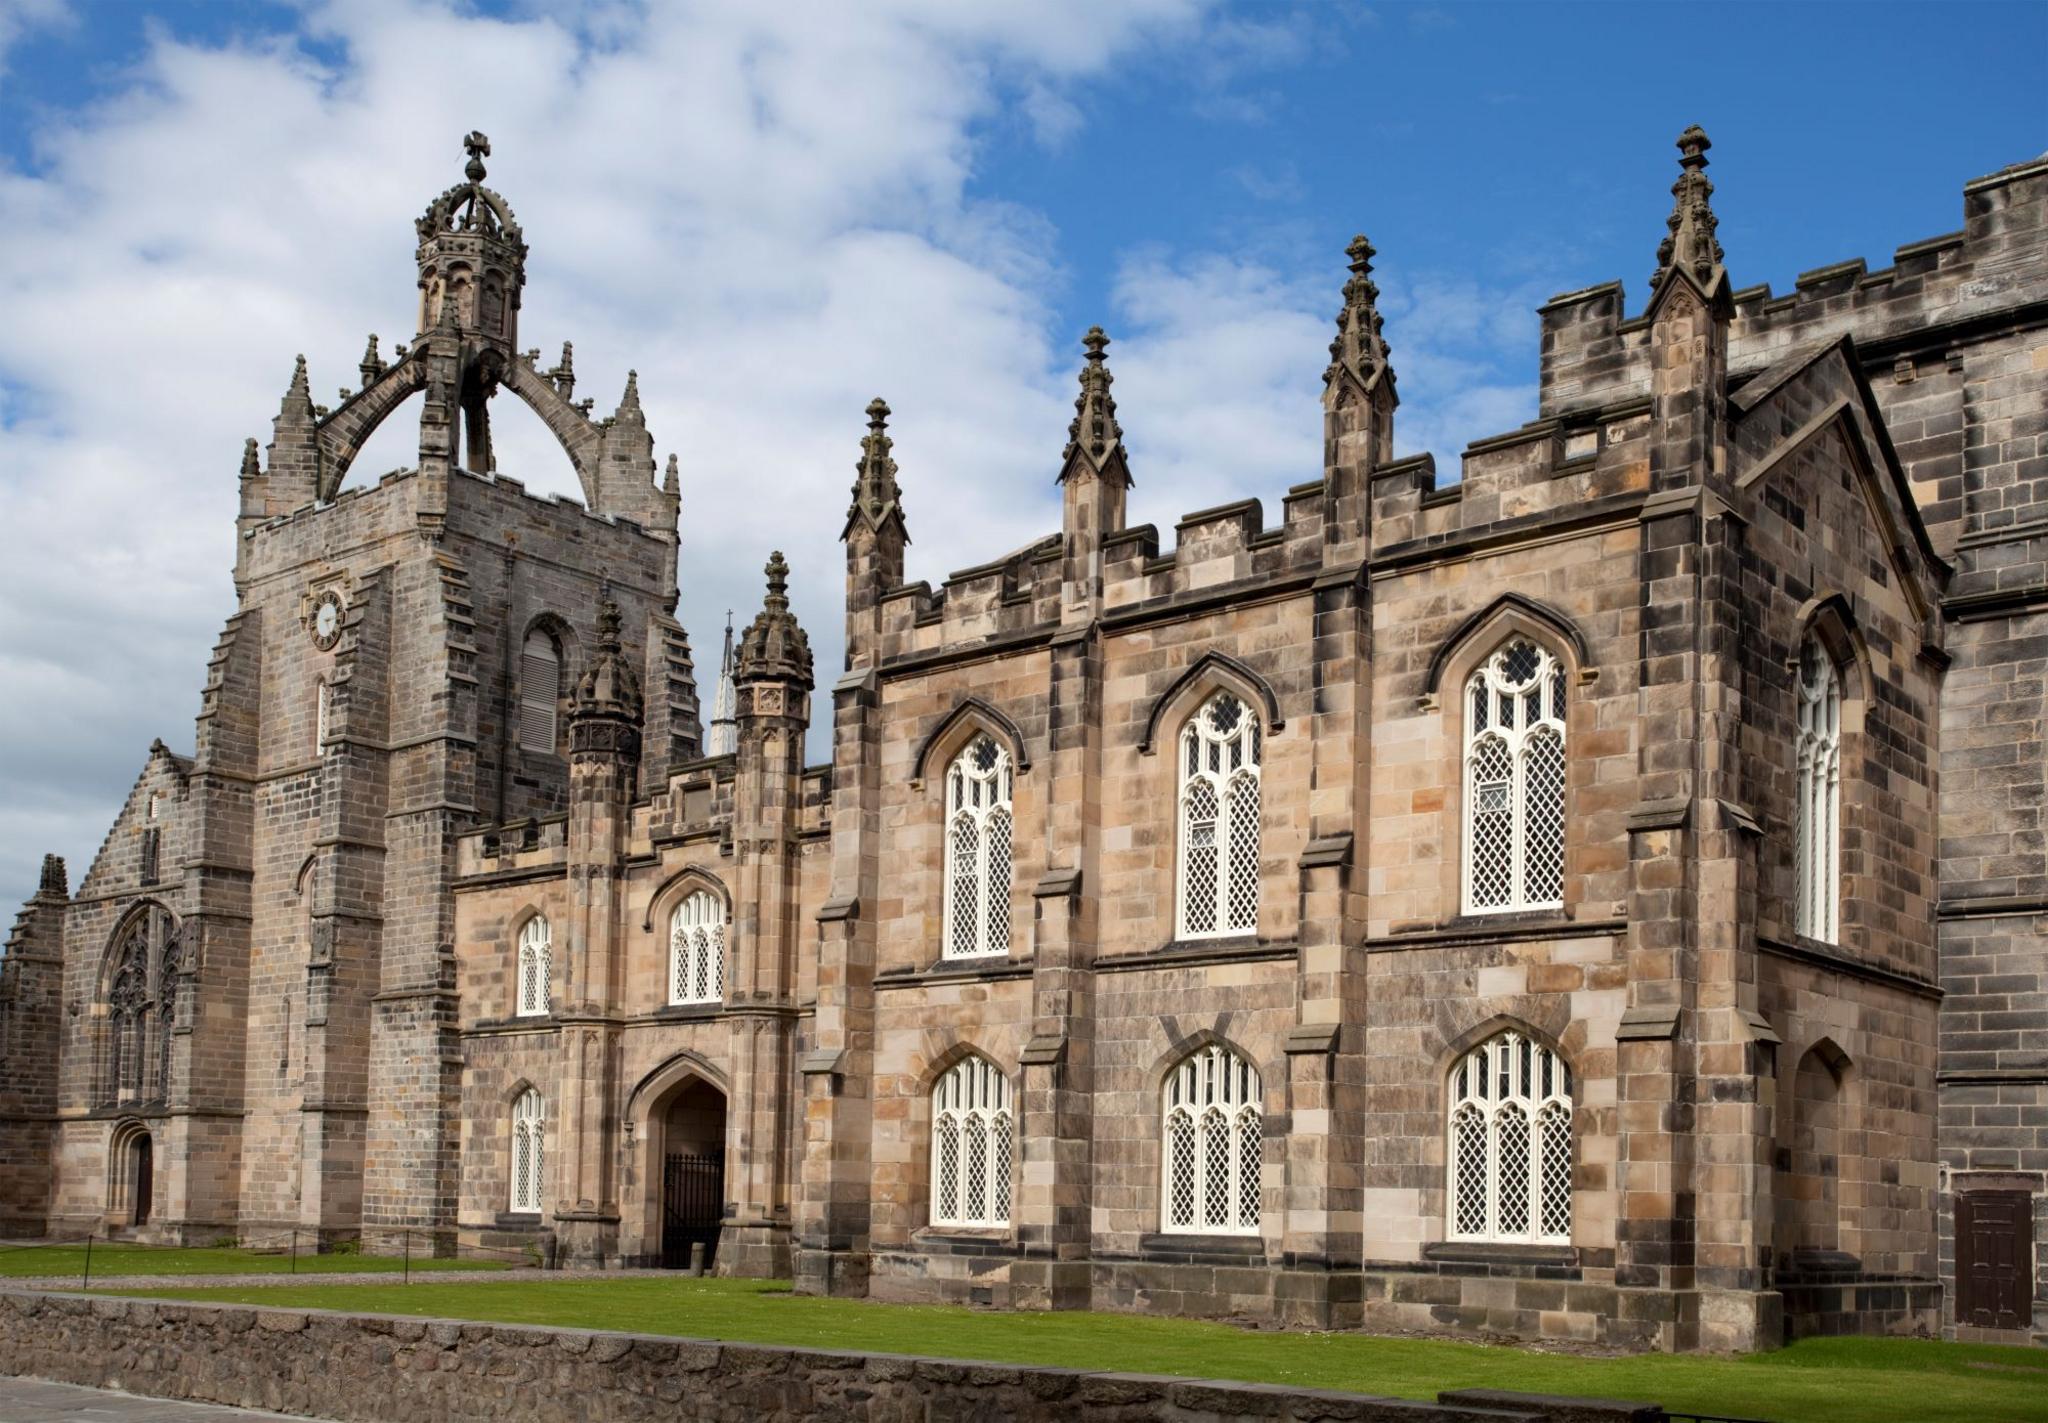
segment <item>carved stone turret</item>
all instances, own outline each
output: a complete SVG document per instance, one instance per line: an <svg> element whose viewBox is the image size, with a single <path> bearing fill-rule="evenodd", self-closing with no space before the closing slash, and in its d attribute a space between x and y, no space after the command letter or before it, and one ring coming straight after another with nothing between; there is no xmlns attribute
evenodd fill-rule
<svg viewBox="0 0 2048 1423"><path fill-rule="evenodd" d="M599 610L597 643L590 663L577 684L570 706L571 757L591 755L621 756L637 761L640 748L640 724L644 706L640 680L623 652L620 636L621 616L617 605L607 598Z"/></svg>
<svg viewBox="0 0 2048 1423"><path fill-rule="evenodd" d="M1377 309L1378 288L1371 277L1374 248L1361 233L1346 247L1350 268L1324 378L1325 472L1324 513L1326 567L1348 566L1362 560L1369 546L1368 507L1371 470L1393 458L1393 413L1399 402L1381 315Z"/></svg>
<svg viewBox="0 0 2048 1423"><path fill-rule="evenodd" d="M1127 492L1132 483L1111 388L1113 380L1105 359L1110 340L1100 326L1093 326L1084 337L1085 356L1059 480L1063 488L1063 620L1084 624L1099 612L1101 596L1101 550L1106 537L1124 527Z"/></svg>
<svg viewBox="0 0 2048 1423"><path fill-rule="evenodd" d="M879 606L882 595L902 582L909 536L903 513L892 441L886 430L890 407L878 396L867 406L868 431L863 440L842 540L847 545L846 602L846 657L848 667L871 664L879 657Z"/></svg>
<svg viewBox="0 0 2048 1423"><path fill-rule="evenodd" d="M1714 186L1705 174L1711 142L1702 127L1692 124L1675 141L1681 152L1681 175L1673 185L1674 207L1667 221L1668 233L1657 249L1658 268L1652 279L1652 290L1662 286L1673 268L1683 269L1703 291L1711 291L1725 256L1716 236L1717 220L1710 204Z"/></svg>

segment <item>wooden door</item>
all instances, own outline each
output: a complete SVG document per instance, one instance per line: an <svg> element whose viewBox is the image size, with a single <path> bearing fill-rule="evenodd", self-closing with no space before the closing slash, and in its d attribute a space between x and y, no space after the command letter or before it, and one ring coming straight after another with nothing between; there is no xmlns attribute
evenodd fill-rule
<svg viewBox="0 0 2048 1423"><path fill-rule="evenodd" d="M2017 1329L2031 1327L2033 1245L2030 1194L2016 1191L1969 1192L1956 1197L1958 1324L1999 1329Z"/></svg>

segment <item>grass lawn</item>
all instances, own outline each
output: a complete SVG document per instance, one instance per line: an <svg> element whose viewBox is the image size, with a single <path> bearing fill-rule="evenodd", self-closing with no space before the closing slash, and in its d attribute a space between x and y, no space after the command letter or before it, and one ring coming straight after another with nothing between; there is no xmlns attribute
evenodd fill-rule
<svg viewBox="0 0 2048 1423"><path fill-rule="evenodd" d="M1656 1355L1594 1360L1475 1344L1337 1334L1264 1332L1178 1319L1078 1312L1014 1313L795 1297L777 1283L673 1277L585 1280L570 1277L543 1281L197 1287L132 1293L243 1303L596 1328L842 1350L905 1353L1279 1383L1430 1399L1442 1388L1487 1387L1647 1400L1671 1408L1795 1423L2023 1423L2048 1419L2048 1351L1910 1340L1852 1339L1806 1341L1775 1353L1731 1358Z"/></svg>
<svg viewBox="0 0 2048 1423"><path fill-rule="evenodd" d="M291 1274L295 1264L288 1255L225 1247L163 1247L97 1242L92 1245L91 1266L93 1277L128 1275L166 1275ZM84 1244L42 1246L0 1246L0 1279L83 1274L86 1252ZM296 1257L297 1273L399 1272L405 1263L398 1257L340 1254L312 1255L310 1243ZM459 1269L506 1269L505 1262L462 1259L434 1259L415 1256L410 1264L413 1271Z"/></svg>

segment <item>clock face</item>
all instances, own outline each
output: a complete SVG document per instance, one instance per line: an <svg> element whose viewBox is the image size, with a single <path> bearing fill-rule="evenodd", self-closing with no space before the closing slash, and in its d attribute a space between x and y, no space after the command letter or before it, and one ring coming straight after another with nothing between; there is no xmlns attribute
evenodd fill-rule
<svg viewBox="0 0 2048 1423"><path fill-rule="evenodd" d="M338 594L329 591L322 594L314 612L311 625L316 645L323 650L331 649L338 640L341 627L341 606Z"/></svg>

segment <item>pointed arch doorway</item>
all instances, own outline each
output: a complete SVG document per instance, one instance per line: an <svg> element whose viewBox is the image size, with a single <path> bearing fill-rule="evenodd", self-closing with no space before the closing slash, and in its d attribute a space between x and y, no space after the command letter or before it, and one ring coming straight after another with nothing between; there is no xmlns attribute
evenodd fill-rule
<svg viewBox="0 0 2048 1423"><path fill-rule="evenodd" d="M693 1077L678 1085L650 1116L659 1126L655 1157L659 1165L660 1212L659 1263L663 1268L680 1269L690 1265L694 1247L701 1246L706 1271L714 1265L725 1208L725 1165L726 1096L705 1080Z"/></svg>

